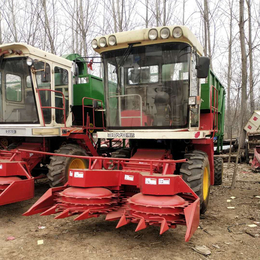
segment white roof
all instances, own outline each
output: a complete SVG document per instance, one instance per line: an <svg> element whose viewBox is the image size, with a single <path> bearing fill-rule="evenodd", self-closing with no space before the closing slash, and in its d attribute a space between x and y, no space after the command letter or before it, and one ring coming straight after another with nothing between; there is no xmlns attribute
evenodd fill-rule
<svg viewBox="0 0 260 260"><path fill-rule="evenodd" d="M56 55L39 49L24 43L7 43L9 44L4 44L0 45L1 52L6 51L4 50L22 51L22 54L20 55L16 53L8 54L8 57L12 57L31 56L32 56L33 54L34 58L42 59L57 63L64 66L71 67L72 65L72 61L70 61L64 58L60 57Z"/></svg>
<svg viewBox="0 0 260 260"><path fill-rule="evenodd" d="M107 51L125 48L127 48L129 43L141 42L140 43L140 44L141 45L137 44L135 46L155 44L159 43L174 42L185 42L195 47L200 55L203 55L203 48L195 36L189 29L189 27L176 25L177 26L168 26L148 28L143 29L139 30L120 32L108 35L96 37L95 39L99 42L100 37L105 37L108 43L108 38L110 35L114 35L116 37L117 45L113 46L102 47L95 49L96 52L101 53ZM160 32L162 28L169 28L170 32L170 37L167 39L161 39L160 36ZM172 35L173 30L175 27L179 27L183 30L183 35L179 38L174 38ZM148 38L148 34L151 29L157 29L158 33L158 38L155 40L151 40Z"/></svg>

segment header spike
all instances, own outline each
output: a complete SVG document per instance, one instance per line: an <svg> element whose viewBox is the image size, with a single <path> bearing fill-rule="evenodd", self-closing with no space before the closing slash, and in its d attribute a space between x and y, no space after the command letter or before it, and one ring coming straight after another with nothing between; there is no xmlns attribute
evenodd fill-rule
<svg viewBox="0 0 260 260"><path fill-rule="evenodd" d="M119 228L129 223L130 221L126 219L126 218L125 214L123 214L118 223L116 227L117 228Z"/></svg>
<svg viewBox="0 0 260 260"><path fill-rule="evenodd" d="M62 212L62 213L55 217L55 219L59 219L69 217L70 215L69 209L67 209Z"/></svg>
<svg viewBox="0 0 260 260"><path fill-rule="evenodd" d="M87 219L91 217L89 215L90 211L89 209L85 211L84 212L74 219L74 221Z"/></svg>
<svg viewBox="0 0 260 260"><path fill-rule="evenodd" d="M147 226L147 225L144 218L141 218L135 231L136 232L146 228Z"/></svg>
<svg viewBox="0 0 260 260"><path fill-rule="evenodd" d="M169 227L165 218L164 217L161 223L160 234L161 235L169 229Z"/></svg>

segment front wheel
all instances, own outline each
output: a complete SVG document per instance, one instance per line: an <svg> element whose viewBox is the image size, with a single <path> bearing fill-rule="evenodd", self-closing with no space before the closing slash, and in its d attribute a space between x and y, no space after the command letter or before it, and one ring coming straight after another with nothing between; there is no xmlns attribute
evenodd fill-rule
<svg viewBox="0 0 260 260"><path fill-rule="evenodd" d="M200 211L203 215L206 211L208 206L210 189L210 169L208 157L206 153L198 150L195 150L191 152L184 155L189 160L181 165L180 172L183 178L183 179L198 196L200 199Z"/></svg>
<svg viewBox="0 0 260 260"><path fill-rule="evenodd" d="M50 158L50 162L48 166L49 171L47 175L51 187L63 186L68 180L68 176L70 168L71 169L83 169L88 168L88 160L83 159L79 158L64 157L58 156L51 156ZM67 145L62 145L59 149L54 152L58 154L74 155L87 156L86 152L83 148L78 145L74 144L65 144Z"/></svg>

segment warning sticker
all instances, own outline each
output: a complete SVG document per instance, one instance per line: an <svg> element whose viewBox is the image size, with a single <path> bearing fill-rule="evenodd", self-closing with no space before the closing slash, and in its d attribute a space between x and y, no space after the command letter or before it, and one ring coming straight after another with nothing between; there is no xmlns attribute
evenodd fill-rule
<svg viewBox="0 0 260 260"><path fill-rule="evenodd" d="M156 178L145 178L145 184L154 185L158 184L157 183Z"/></svg>
<svg viewBox="0 0 260 260"><path fill-rule="evenodd" d="M134 176L132 175L125 175L124 179L128 181L134 181Z"/></svg>
<svg viewBox="0 0 260 260"><path fill-rule="evenodd" d="M73 172L71 171L70 170L69 176L73 177L71 176L73 176Z"/></svg>
<svg viewBox="0 0 260 260"><path fill-rule="evenodd" d="M161 185L170 185L170 179L164 179L160 178L162 179L158 179L158 184Z"/></svg>
<svg viewBox="0 0 260 260"><path fill-rule="evenodd" d="M0 169L4 168L3 167L1 163L0 165Z"/></svg>
<svg viewBox="0 0 260 260"><path fill-rule="evenodd" d="M74 177L77 178L83 178L84 176L83 172L74 172Z"/></svg>

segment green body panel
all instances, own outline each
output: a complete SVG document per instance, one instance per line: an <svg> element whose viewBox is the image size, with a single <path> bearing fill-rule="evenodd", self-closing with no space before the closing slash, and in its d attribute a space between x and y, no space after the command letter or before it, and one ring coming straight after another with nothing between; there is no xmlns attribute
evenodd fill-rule
<svg viewBox="0 0 260 260"><path fill-rule="evenodd" d="M225 91L224 87L219 80L210 69L207 81L207 82L203 84L201 84L201 97L202 101L201 106L201 113L206 113L210 112L210 92L211 86L213 86L217 89L218 97L218 132L215 133L215 137L217 138L217 149L216 151L218 154L221 149L222 151L224 132L224 127L225 107ZM214 104L214 97L212 97L212 104Z"/></svg>
<svg viewBox="0 0 260 260"><path fill-rule="evenodd" d="M77 81L86 83L81 83L73 84L73 104L72 111L74 115L74 125L82 125L83 121L82 116L82 101L84 97L102 101L104 107L104 91L103 82L101 78L88 74L87 64L84 58L77 54L69 54L62 57L72 61L76 62L78 69ZM95 126L103 126L102 120L102 116L101 112L95 112ZM84 107L84 112L86 117L87 113L90 117L90 123L94 123L93 116L93 109L89 107ZM89 99L85 99L84 104L92 107L93 101ZM98 105L101 106L101 102L99 102Z"/></svg>
<svg viewBox="0 0 260 260"><path fill-rule="evenodd" d="M87 73L87 65L85 59L83 58L78 54L66 54L68 55L63 55L63 57L69 60L74 61L77 63L79 71L78 72L78 78L80 79L84 79L86 83L82 83L76 84L73 85L73 105L76 106L81 106L82 104L82 98L87 97L104 101L104 93L103 82L101 78L91 75ZM84 105L91 105L93 101L86 100Z"/></svg>
<svg viewBox="0 0 260 260"><path fill-rule="evenodd" d="M104 94L103 83L102 79L99 78L92 75L85 75L84 77L88 83L84 83L76 84L73 85L73 105L78 106L78 105L82 105L82 101L83 97L87 97L96 99L100 100L104 103ZM84 103L86 104L84 105L92 105L92 101L86 99Z"/></svg>

